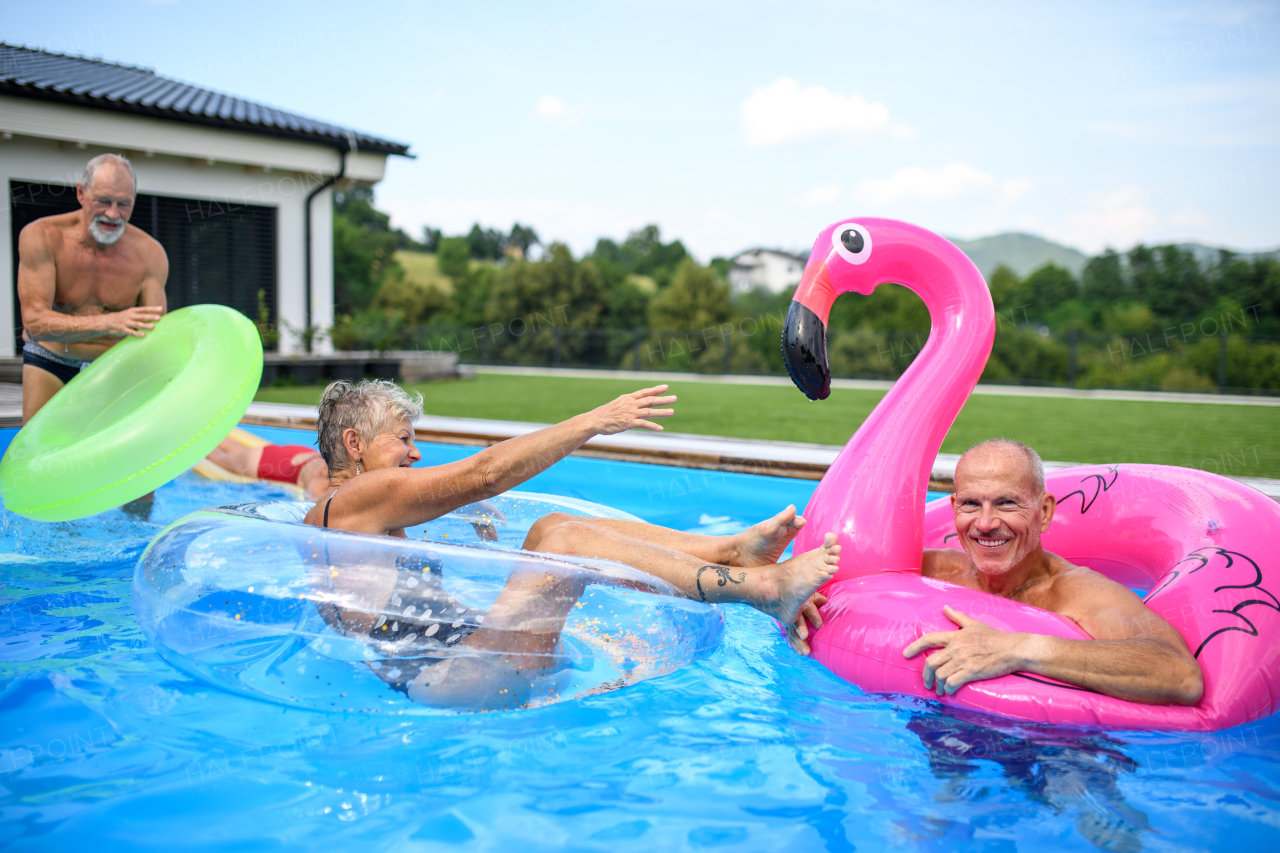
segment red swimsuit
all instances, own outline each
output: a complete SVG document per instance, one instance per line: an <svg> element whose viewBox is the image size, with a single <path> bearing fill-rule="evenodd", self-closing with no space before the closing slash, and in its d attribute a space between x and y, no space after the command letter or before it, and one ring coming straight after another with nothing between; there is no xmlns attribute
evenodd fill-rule
<svg viewBox="0 0 1280 853"><path fill-rule="evenodd" d="M296 485L300 471L309 462L320 455L314 448L301 445L267 445L262 448L262 454L257 473L260 478ZM292 458L301 453L310 454L297 465L292 464Z"/></svg>

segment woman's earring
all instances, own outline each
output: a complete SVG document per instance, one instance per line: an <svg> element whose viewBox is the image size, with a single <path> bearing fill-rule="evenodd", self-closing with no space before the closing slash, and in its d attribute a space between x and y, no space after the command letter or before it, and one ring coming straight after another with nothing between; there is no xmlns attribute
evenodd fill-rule
<svg viewBox="0 0 1280 853"><path fill-rule="evenodd" d="M359 461L357 461L356 466L356 471L357 475L361 475L361 467Z"/></svg>

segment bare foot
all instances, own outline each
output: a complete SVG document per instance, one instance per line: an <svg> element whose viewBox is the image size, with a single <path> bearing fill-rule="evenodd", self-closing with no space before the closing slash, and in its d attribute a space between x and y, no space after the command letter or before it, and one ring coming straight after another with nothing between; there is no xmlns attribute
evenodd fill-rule
<svg viewBox="0 0 1280 853"><path fill-rule="evenodd" d="M734 551L734 557L728 565L742 567L756 567L776 564L787 547L805 524L803 517L799 516L794 505L790 505L774 517L756 524L747 530L736 535L737 542Z"/></svg>
<svg viewBox="0 0 1280 853"><path fill-rule="evenodd" d="M800 609L815 591L833 577L838 567L838 558L841 550L835 533L826 533L822 546L779 564L775 568L776 595L767 600L755 603L756 607L785 625L792 625L797 619Z"/></svg>

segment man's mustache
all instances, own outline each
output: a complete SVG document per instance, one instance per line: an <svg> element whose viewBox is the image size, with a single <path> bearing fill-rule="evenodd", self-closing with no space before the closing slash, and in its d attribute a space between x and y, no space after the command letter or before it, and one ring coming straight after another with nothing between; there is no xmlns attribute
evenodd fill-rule
<svg viewBox="0 0 1280 853"><path fill-rule="evenodd" d="M101 214L94 217L93 221L100 224L119 225L123 225L125 220L122 217L118 218L113 218Z"/></svg>

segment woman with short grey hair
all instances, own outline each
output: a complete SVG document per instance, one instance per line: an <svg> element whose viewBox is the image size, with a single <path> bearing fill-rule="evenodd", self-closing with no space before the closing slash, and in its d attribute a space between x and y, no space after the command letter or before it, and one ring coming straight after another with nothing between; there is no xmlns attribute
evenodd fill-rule
<svg viewBox="0 0 1280 853"><path fill-rule="evenodd" d="M348 531L405 538L404 530L511 489L550 467L596 436L616 434L631 429L663 430L649 419L674 415L666 385L642 389L561 423L504 441L458 461L419 468L413 421L422 414L422 399L385 380L333 382L322 393L317 424L319 449L329 467L330 487L305 518L307 524ZM394 568L366 566L327 579L345 601L352 597L366 604L360 610L330 607L324 615L329 624L349 636L401 641L388 647L411 647L418 664L386 661L373 668L390 686L425 704L459 707L509 707L528 694L529 673L549 665L569 608L580 592L537 572L534 578L514 573L488 613L462 620L446 631L412 616L397 618L394 629L374 617L393 597L423 599L404 612L438 612L445 607L467 610L444 593L436 570L427 584L422 568L398 565ZM791 626L787 636L797 650L807 654L808 623L822 624L816 608L826 601L815 591L834 575L839 551L834 534L828 534L822 547L779 564L781 555L805 521L792 508L731 537L690 534L639 522L550 514L532 525L523 548L550 554L615 560L654 575L701 601L745 603ZM475 646L492 654L461 657L451 650Z"/></svg>

